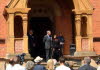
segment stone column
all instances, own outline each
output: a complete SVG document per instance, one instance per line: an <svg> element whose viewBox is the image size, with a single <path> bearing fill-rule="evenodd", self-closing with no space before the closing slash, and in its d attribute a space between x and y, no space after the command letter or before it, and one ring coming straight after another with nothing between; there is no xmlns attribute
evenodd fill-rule
<svg viewBox="0 0 100 70"><path fill-rule="evenodd" d="M14 15L15 14L11 13L9 15L8 24L9 22L8 27L9 33L8 31L9 37L7 49L7 53L10 54L14 54Z"/></svg>
<svg viewBox="0 0 100 70"><path fill-rule="evenodd" d="M79 14L80 15L75 15L75 22L76 34L76 39L75 37L76 45L76 53L75 51L74 56L81 56L80 52L82 51L81 44L81 15Z"/></svg>
<svg viewBox="0 0 100 70"><path fill-rule="evenodd" d="M93 33L92 30L93 32L92 28L93 30L92 25L92 15L88 15L87 28L87 35L89 39L89 51L93 51L93 35L92 37Z"/></svg>
<svg viewBox="0 0 100 70"><path fill-rule="evenodd" d="M23 51L24 53L28 53L28 42L27 29L28 22L27 18L27 14L23 14Z"/></svg>
<svg viewBox="0 0 100 70"><path fill-rule="evenodd" d="M81 33L80 35L81 31L81 16L80 15L76 15L75 18L75 22L76 34L76 52L81 51Z"/></svg>

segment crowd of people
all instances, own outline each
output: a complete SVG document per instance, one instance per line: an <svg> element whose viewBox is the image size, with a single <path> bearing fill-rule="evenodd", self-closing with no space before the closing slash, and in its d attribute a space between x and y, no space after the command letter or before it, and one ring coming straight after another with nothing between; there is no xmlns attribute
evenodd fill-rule
<svg viewBox="0 0 100 70"><path fill-rule="evenodd" d="M43 58L39 57L41 56L37 56L33 61L27 61L25 64L25 61L22 65L20 62L21 61L19 57L17 56L14 57L9 60L9 62L6 67L6 70L74 70L73 67L71 67L68 63L64 62L67 60L63 57L60 57L58 62L56 59L50 59L45 63L48 63L44 66L43 64L40 64L44 62L42 62L43 60ZM100 65L99 67L100 61L98 61L98 67L95 67L90 64L91 62L91 58L89 57L84 57L83 63L85 63L76 70L100 70Z"/></svg>

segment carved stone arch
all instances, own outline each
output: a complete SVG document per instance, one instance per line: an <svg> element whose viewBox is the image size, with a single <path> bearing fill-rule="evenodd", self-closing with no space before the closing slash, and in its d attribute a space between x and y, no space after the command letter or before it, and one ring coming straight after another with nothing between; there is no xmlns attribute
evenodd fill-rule
<svg viewBox="0 0 100 70"><path fill-rule="evenodd" d="M7 6L7 8L27 8L27 0L11 0Z"/></svg>
<svg viewBox="0 0 100 70"><path fill-rule="evenodd" d="M74 5L75 7L74 12L77 14L88 13L92 13L93 11L93 7L90 3L89 0L73 0Z"/></svg>

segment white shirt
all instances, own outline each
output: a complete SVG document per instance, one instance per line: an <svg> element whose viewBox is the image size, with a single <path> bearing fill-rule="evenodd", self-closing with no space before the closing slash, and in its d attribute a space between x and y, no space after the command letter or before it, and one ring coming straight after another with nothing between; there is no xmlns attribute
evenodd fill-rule
<svg viewBox="0 0 100 70"><path fill-rule="evenodd" d="M12 67L14 67L10 64L8 64L6 68L6 70L12 70Z"/></svg>
<svg viewBox="0 0 100 70"><path fill-rule="evenodd" d="M96 69L99 70L100 70L100 66Z"/></svg>
<svg viewBox="0 0 100 70"><path fill-rule="evenodd" d="M19 64L15 64L12 69L13 70L26 70L25 67L24 67Z"/></svg>
<svg viewBox="0 0 100 70"><path fill-rule="evenodd" d="M61 65L59 66L54 70L72 70L70 68L64 65Z"/></svg>

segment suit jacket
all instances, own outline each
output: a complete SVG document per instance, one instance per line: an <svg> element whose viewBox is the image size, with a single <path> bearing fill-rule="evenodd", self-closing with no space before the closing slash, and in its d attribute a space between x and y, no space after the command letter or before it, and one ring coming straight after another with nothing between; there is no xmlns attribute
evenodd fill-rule
<svg viewBox="0 0 100 70"><path fill-rule="evenodd" d="M50 49L50 48L52 45L52 37L51 37L47 35L45 35L43 39L43 41L45 44L45 49Z"/></svg>
<svg viewBox="0 0 100 70"><path fill-rule="evenodd" d="M97 70L97 69L93 67L88 64L87 64L83 66L78 69L79 70Z"/></svg>
<svg viewBox="0 0 100 70"><path fill-rule="evenodd" d="M28 37L29 47L34 47L35 41L35 39L33 35L28 34Z"/></svg>
<svg viewBox="0 0 100 70"><path fill-rule="evenodd" d="M39 65L37 65L32 69L35 70L45 70L47 69L43 66L38 64Z"/></svg>

